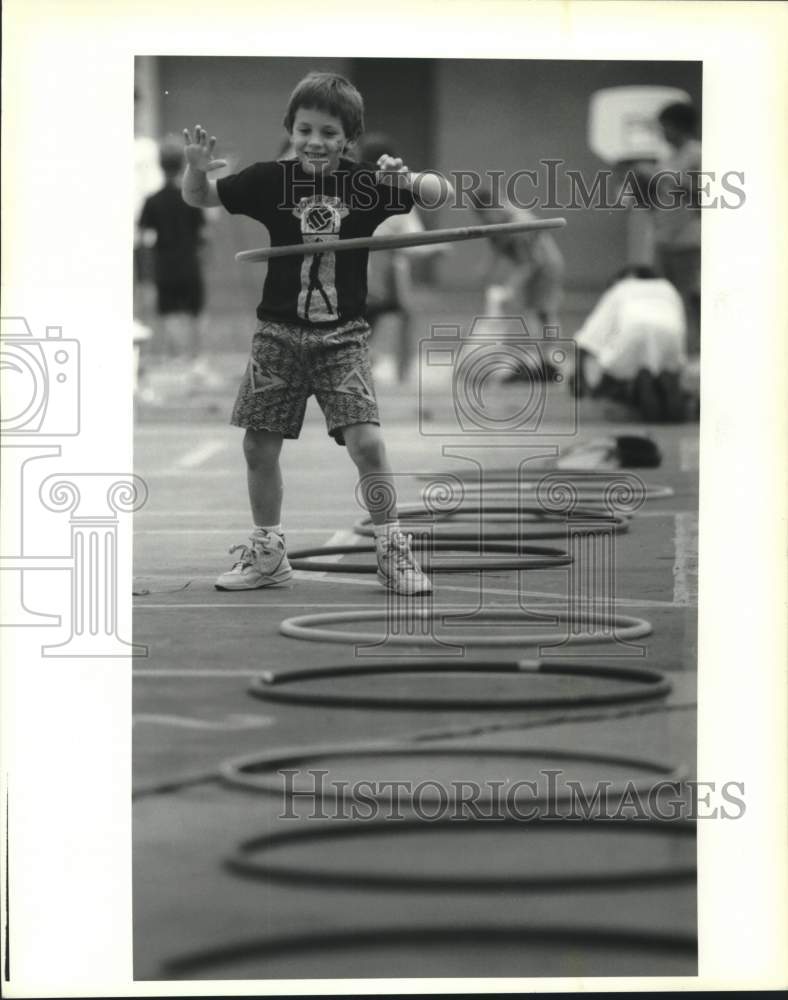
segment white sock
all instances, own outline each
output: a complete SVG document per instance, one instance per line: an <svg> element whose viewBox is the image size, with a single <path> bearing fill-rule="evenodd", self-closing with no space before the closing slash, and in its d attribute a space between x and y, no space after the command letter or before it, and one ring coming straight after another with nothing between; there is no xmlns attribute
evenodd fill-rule
<svg viewBox="0 0 788 1000"><path fill-rule="evenodd" d="M253 525L253 534L259 534L263 532L272 532L281 536L283 535L283 531L281 523L269 526Z"/></svg>
<svg viewBox="0 0 788 1000"><path fill-rule="evenodd" d="M395 520L378 525L376 523L373 527L376 543L378 543L384 539L389 538L392 533L401 531L399 520Z"/></svg>

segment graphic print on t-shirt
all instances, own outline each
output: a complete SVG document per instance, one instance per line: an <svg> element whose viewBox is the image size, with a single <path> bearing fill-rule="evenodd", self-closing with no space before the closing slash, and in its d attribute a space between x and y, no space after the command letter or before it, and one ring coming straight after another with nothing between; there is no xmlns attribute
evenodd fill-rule
<svg viewBox="0 0 788 1000"><path fill-rule="evenodd" d="M335 283L335 253L328 253L304 256L301 271L301 288L298 299L297 310L299 317L314 323L336 320L338 316L338 301ZM302 237L305 243L313 243L339 237L342 219L348 215L348 208L337 198L324 195L316 195L301 200L293 210L293 214L300 219Z"/></svg>

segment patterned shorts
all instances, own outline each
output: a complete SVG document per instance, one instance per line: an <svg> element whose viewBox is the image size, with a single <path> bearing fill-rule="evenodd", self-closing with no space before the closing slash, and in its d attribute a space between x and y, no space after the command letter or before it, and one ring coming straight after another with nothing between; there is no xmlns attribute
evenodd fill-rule
<svg viewBox="0 0 788 1000"><path fill-rule="evenodd" d="M285 438L298 438L303 423L308 397L314 393L324 415L328 431L340 445L344 444L343 427L358 423L380 423L367 347L370 328L364 320L356 319L327 331L282 322L260 321L253 337L250 360L240 386L231 419L231 425L256 430L267 430L279 433Z"/></svg>

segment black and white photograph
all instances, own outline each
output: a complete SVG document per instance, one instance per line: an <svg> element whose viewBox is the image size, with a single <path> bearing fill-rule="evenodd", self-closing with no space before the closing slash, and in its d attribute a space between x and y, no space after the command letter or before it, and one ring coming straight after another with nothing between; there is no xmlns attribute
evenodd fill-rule
<svg viewBox="0 0 788 1000"><path fill-rule="evenodd" d="M775 988L785 985L784 714L785 479L784 200L779 192L785 161L784 5L695 3L406 4L395 11L299 11L297 26L275 4L173 5L157 14L70 2L11 4L13 37L26 40L7 61L5 138L20 149L4 184L2 367L4 742L4 980L8 996L344 993Z"/></svg>

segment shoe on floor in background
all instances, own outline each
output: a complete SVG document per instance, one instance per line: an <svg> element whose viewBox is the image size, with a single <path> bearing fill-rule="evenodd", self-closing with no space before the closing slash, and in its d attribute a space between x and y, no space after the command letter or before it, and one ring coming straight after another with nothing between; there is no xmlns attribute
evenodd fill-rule
<svg viewBox="0 0 788 1000"><path fill-rule="evenodd" d="M376 545L378 569L376 575L384 587L402 595L414 595L431 593L432 589L431 583L419 566L412 553L408 536L404 532L398 531L378 539Z"/></svg>
<svg viewBox="0 0 788 1000"><path fill-rule="evenodd" d="M638 435L621 435L616 437L616 448L621 468L656 468L661 465L663 456L658 444L650 438Z"/></svg>
<svg viewBox="0 0 788 1000"><path fill-rule="evenodd" d="M607 437L583 442L571 447L563 452L554 464L554 468L572 470L594 470L605 471L620 468L615 438Z"/></svg>
<svg viewBox="0 0 788 1000"><path fill-rule="evenodd" d="M660 466L662 461L662 453L656 442L648 437L637 435L620 435L592 439L580 442L563 451L559 458L552 463L553 468L571 470L577 469L607 471L622 468L655 468Z"/></svg>
<svg viewBox="0 0 788 1000"><path fill-rule="evenodd" d="M240 550L240 556L231 569L219 576L215 583L215 589L229 591L256 589L285 583L292 578L293 572L286 555L285 537L273 532L255 532L250 538L250 545L236 545L229 550L232 555Z"/></svg>

